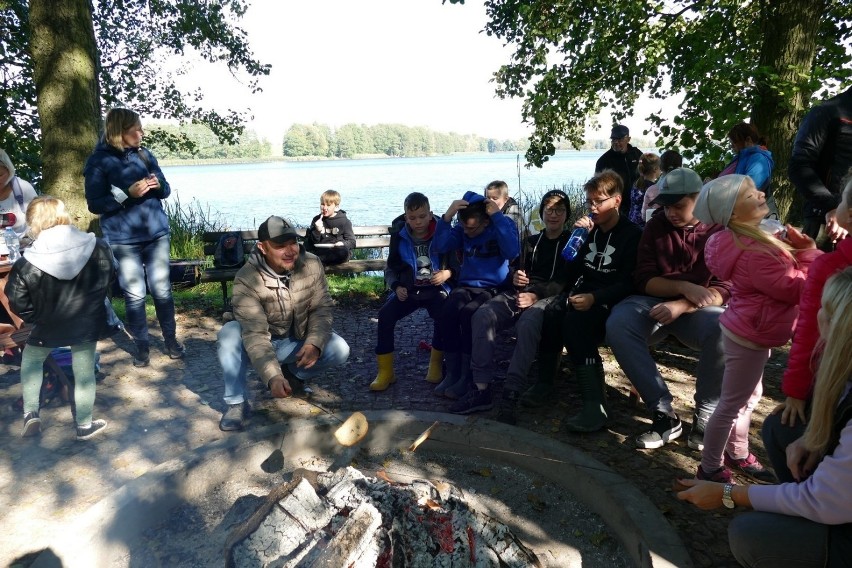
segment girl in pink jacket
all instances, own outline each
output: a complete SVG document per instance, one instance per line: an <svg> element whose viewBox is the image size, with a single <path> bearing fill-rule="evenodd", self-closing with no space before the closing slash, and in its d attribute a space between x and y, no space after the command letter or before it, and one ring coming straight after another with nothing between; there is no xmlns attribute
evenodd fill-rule
<svg viewBox="0 0 852 568"><path fill-rule="evenodd" d="M783 345L790 339L797 320L799 297L805 281L809 264L820 254L813 240L789 225L783 240L763 232L759 225L769 211L764 194L757 190L750 177L735 174L719 177L704 186L696 202L694 214L702 222L724 224L728 230L718 232L708 240L705 249L706 264L715 277L732 282L731 297L728 307L720 318L722 328L725 364L720 401L705 429L704 449L696 478L730 483L732 468L758 481L775 482L775 475L763 467L749 450L748 437L751 413L762 395L762 374L772 348Z"/></svg>

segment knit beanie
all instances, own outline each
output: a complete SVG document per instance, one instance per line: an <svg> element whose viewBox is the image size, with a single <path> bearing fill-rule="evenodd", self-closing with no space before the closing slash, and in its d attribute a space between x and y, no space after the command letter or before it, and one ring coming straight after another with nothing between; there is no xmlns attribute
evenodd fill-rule
<svg viewBox="0 0 852 568"><path fill-rule="evenodd" d="M714 179L703 186L695 205L694 212L695 217L706 224L720 224L726 227L729 222L742 184L747 176L736 174L731 174Z"/></svg>
<svg viewBox="0 0 852 568"><path fill-rule="evenodd" d="M555 189L549 191L542 196L539 209L539 218L544 220L544 210L547 202L550 198L557 197L562 200L566 208L567 217L570 217L571 213L570 201L566 193L560 190Z"/></svg>

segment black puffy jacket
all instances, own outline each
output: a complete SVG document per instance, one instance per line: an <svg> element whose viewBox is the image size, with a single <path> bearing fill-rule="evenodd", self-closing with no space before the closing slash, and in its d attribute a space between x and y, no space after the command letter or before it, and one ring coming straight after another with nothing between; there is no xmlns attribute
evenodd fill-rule
<svg viewBox="0 0 852 568"><path fill-rule="evenodd" d="M75 345L98 340L107 329L107 315L104 301L115 277L114 257L108 244L99 238L91 256L77 276L70 280L61 280L44 272L24 258L19 259L12 268L5 290L12 310L27 323L35 325L26 343L51 348Z"/></svg>
<svg viewBox="0 0 852 568"><path fill-rule="evenodd" d="M805 116L798 131L789 164L789 178L805 201L804 218L820 218L824 222L824 215L839 205L843 187L842 182L852 164L852 88L816 106Z"/></svg>

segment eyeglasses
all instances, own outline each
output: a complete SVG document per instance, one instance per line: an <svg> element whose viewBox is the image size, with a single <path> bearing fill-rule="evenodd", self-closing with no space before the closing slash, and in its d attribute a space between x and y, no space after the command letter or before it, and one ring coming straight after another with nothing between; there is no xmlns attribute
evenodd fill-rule
<svg viewBox="0 0 852 568"><path fill-rule="evenodd" d="M567 212L566 208L559 207L557 208L546 208L544 209L544 213L550 215L561 215L566 213Z"/></svg>
<svg viewBox="0 0 852 568"><path fill-rule="evenodd" d="M596 200L586 200L585 205L589 208L593 208L597 209L607 201L615 197L615 195L608 197L604 199Z"/></svg>

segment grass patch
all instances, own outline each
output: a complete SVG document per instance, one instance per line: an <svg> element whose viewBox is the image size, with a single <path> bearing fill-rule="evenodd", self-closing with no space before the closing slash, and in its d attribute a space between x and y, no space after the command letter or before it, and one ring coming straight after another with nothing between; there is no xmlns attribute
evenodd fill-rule
<svg viewBox="0 0 852 568"><path fill-rule="evenodd" d="M363 275L329 275L327 278L331 295L338 303L345 304L378 302L384 298L386 290L383 276Z"/></svg>

